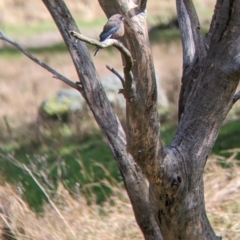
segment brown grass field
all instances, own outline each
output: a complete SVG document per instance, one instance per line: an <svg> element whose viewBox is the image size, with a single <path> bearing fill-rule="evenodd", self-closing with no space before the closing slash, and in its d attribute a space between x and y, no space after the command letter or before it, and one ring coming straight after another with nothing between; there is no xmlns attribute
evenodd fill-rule
<svg viewBox="0 0 240 240"><path fill-rule="evenodd" d="M75 239L92 240L104 239L111 240L143 239L141 233L136 224L130 203L124 189L120 187L112 186L113 197L103 205L92 204L88 205L86 199L79 193L78 197L73 198L65 188L60 185L57 196L44 206L45 211L40 216L33 212L23 200L15 187L3 182L0 188L0 221L2 232L9 228L18 240L30 239L35 240L71 240ZM67 86L55 79L48 73L22 55L0 57L0 128L3 135L7 135L7 129L4 121L4 117L8 119L8 123L12 130L14 140L14 134L21 134L25 136L31 133L27 129L28 124L36 121L38 109L43 100L54 94L59 90ZM209 160L204 173L206 206L209 218L217 234L223 236L223 239L236 240L240 239L240 202L239 198L240 182L240 168L235 162L234 157L223 160L232 164L230 168L224 169L216 163L217 156L212 156ZM181 71L181 44L179 40L170 43L162 42L161 44L153 43L152 48L156 71L160 73L161 83L164 89L171 100L171 106L176 108ZM29 2L16 0L0 1L0 9L5 9L4 14L0 18L0 24L24 24L29 21L34 24L50 19L41 1L34 0ZM49 53L36 53L36 56L69 78L77 81L77 76L69 54L65 52L57 53ZM75 16L82 14L83 18L90 20L104 16L97 6L96 1L80 1L75 5L76 1L69 1L67 3ZM120 55L114 49L110 52L102 50L98 57L93 59L101 78L110 74L104 65L110 63L115 69L121 69ZM150 0L148 13L153 23L161 17L165 20L174 13L174 1L163 0L161 6L159 1ZM215 0L195 1L200 13L209 15L213 8ZM5 143L0 142L0 147ZM202 21L207 20L202 17Z"/></svg>

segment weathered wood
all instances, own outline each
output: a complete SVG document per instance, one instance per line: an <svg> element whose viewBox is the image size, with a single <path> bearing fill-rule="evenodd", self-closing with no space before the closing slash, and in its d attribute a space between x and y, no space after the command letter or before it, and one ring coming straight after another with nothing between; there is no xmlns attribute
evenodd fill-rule
<svg viewBox="0 0 240 240"><path fill-rule="evenodd" d="M183 52L183 69L185 69L191 65L194 59L196 50L195 47L193 35L190 18L186 8L183 0L181 0L176 2L177 9L178 15L178 22L179 24L182 42Z"/></svg>
<svg viewBox="0 0 240 240"><path fill-rule="evenodd" d="M219 42L219 40L227 30L226 23L231 24L230 17L233 12L231 8L238 5L237 1L228 1L223 5L218 1L220 7L219 14L214 18L209 39L209 45L206 45L201 35L199 21L191 0L177 1L178 10L183 46L184 61L183 70L182 85L179 102L179 127L169 148L163 149L159 136L159 127L157 123L158 118L155 106L155 81L145 22L145 12L132 11L134 7L130 1L117 1L113 3L103 0L99 0L100 4L108 17L116 11L126 16L126 34L124 40L125 45L129 50L136 61L133 70L134 87L131 101L127 101L127 125L128 133L127 137L128 149L131 154L149 180L150 188L150 204L164 239L218 239L207 219L204 201L204 192L202 176L204 167L222 124L232 105L232 99L238 83L239 73L237 69L240 54L232 54L234 49L239 52L238 48L228 42ZM233 38L236 46L237 35L231 36L231 29L225 39ZM232 26L238 27L236 20ZM222 20L220 11L224 12Z"/></svg>
<svg viewBox="0 0 240 240"><path fill-rule="evenodd" d="M194 43L196 51L197 57L198 57L200 61L202 61L206 55L206 48L204 44L203 38L201 33L201 29L198 17L193 3L192 0L177 0L177 2L180 1L182 1L183 6L184 5L188 16L191 24L190 25L192 33Z"/></svg>
<svg viewBox="0 0 240 240"><path fill-rule="evenodd" d="M94 39L92 39L81 34L73 31L69 31L71 32L69 33L77 39L90 44L99 48L105 48L111 46L113 46L117 48L122 54L125 58L125 63L126 63L124 67L126 68L126 70L130 72L132 69L133 64L133 60L130 53L129 52L118 40L114 39L108 39L103 42L100 42Z"/></svg>
<svg viewBox="0 0 240 240"><path fill-rule="evenodd" d="M134 81L132 87L132 91L128 91L130 95L126 96L127 102L127 146L129 151L148 179L152 181L159 181L158 170L160 167L160 163L159 159L164 157L164 152L160 150L163 148L161 142L159 139L159 118L157 108L157 94L156 81L152 57L148 35L148 31L146 21L146 12L141 12L137 14L132 9L136 8L132 1L117 1L111 2L103 0L99 0L100 4L107 16L111 16L117 9L125 18L125 34L123 41L126 47L131 53L132 56L135 61L132 69ZM125 76L126 84L129 76Z"/></svg>
<svg viewBox="0 0 240 240"><path fill-rule="evenodd" d="M76 25L69 12L66 6L62 0L43 0L43 1L53 18L70 52L82 86L82 94L90 108L96 120L96 121L107 138L120 171L130 199L131 200L135 216L138 224L143 233L145 239L153 240L154 239L161 240L161 234L151 211L149 211L148 192L148 188L144 177L140 169L136 164L128 153L126 147L126 137L121 125L117 117L114 113L109 103L91 59L85 44L79 41L76 42L74 38L69 35L69 31L74 31L79 32ZM125 81L128 82L130 77L129 70L125 71L126 76Z"/></svg>
<svg viewBox="0 0 240 240"><path fill-rule="evenodd" d="M240 49L237 43L240 34L239 21L239 7L240 1L232 1L230 5L226 0L226 4L219 6L217 17L213 18L214 26L210 29L211 33L207 54L201 61L199 57L192 65L183 71L182 86L182 90L180 96L180 118L178 129L172 142L168 149L166 157L161 167L161 170L163 178L160 186L150 185L151 198L153 202L155 216L161 229L162 233L164 239L219 239L215 234L207 219L204 203L204 192L202 176L205 164L217 137L220 128L227 114L232 106L233 97L239 82L240 73L239 70L239 53Z"/></svg>

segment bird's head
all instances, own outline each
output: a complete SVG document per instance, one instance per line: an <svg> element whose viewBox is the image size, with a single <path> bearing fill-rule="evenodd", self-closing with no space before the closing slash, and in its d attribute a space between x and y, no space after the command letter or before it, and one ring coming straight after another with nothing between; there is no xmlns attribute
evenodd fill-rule
<svg viewBox="0 0 240 240"><path fill-rule="evenodd" d="M120 14L116 14L112 15L109 19L109 21L118 21L122 22L126 19Z"/></svg>

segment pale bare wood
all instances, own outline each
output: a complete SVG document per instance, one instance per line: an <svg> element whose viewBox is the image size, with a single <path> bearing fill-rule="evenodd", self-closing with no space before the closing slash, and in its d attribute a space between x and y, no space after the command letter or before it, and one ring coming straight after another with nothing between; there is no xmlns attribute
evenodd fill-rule
<svg viewBox="0 0 240 240"><path fill-rule="evenodd" d="M94 39L92 39L88 37L74 31L70 31L70 34L76 38L77 39L90 44L97 47L101 48L105 48L111 46L113 46L117 48L123 55L125 57L125 61L126 65L123 67L127 68L125 69L130 72L132 70L133 64L133 60L130 53L118 40L114 39L108 39L103 42L100 42Z"/></svg>
<svg viewBox="0 0 240 240"><path fill-rule="evenodd" d="M160 230L151 211L147 210L149 208L148 187L144 175L127 150L127 145L125 133L117 117L114 113L108 101L104 91L85 44L80 41L75 42L77 40L68 33L71 31L79 32L63 0L42 0L48 9L60 31L72 57L74 63L82 85L82 89L81 93L86 100L99 126L107 138L115 159L120 171L130 199L133 204L133 208L136 220L146 239L151 240L162 240ZM127 64L124 63L125 59L123 55L124 74L126 87L125 92L126 99L130 101L130 93L132 89L133 76ZM115 4L115 1L108 1L107 4ZM136 63L134 61L133 70ZM128 47L124 44L127 49Z"/></svg>
<svg viewBox="0 0 240 240"><path fill-rule="evenodd" d="M191 29L195 46L197 56L201 62L203 60L206 55L206 47L204 43L201 31L201 28L197 13L196 11L193 3L192 0L179 0L184 2L182 3L185 5L186 11L188 14L191 24Z"/></svg>

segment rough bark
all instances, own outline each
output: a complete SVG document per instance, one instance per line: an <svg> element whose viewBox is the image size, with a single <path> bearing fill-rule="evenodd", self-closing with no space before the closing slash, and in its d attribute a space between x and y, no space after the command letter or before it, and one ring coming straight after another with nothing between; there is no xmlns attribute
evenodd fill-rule
<svg viewBox="0 0 240 240"><path fill-rule="evenodd" d="M204 204L204 193L202 176L205 164L217 137L220 128L227 114L232 106L233 99L239 80L239 48L237 43L240 31L239 24L239 7L240 1L226 1L222 4L218 1L210 30L211 34L208 36L209 46L206 46L206 54L195 52L194 60L190 62L188 57L184 57L182 85L179 102L179 124L178 129L172 142L168 149L166 157L161 167L163 179L161 186L150 184L151 198L153 202L155 216L161 229L162 233L164 239L217 239L207 219ZM178 13L183 20L183 22L180 26L182 33L182 41L189 41L194 45L192 49L197 49L196 43L202 46L201 41L193 38L193 29L190 30L184 26L184 20L188 24L191 20L186 10L182 10L184 2L178 3ZM183 53L189 55L189 51L183 43Z"/></svg>
<svg viewBox="0 0 240 240"><path fill-rule="evenodd" d="M117 117L114 113L108 101L104 91L85 44L79 41L76 42L74 38L69 35L69 31L79 31L66 6L63 1L57 0L42 0L51 14L69 50L76 68L82 88L81 93L88 104L98 124L108 140L114 156L119 168L131 202L137 222L144 235L145 239L162 239L159 228L157 225L152 213L148 209L149 205L148 198L148 188L144 177L141 171L127 151L126 146L126 138L122 127ZM129 82L129 73L126 72Z"/></svg>
<svg viewBox="0 0 240 240"><path fill-rule="evenodd" d="M107 16L111 16L116 10L125 16L125 32L124 43L128 50L130 51L135 62L132 70L133 76L133 82L130 93L126 95L127 107L127 138L128 150L149 180L150 177L155 182L159 181L158 170L160 167L160 162L155 160L158 158L163 158L164 154L161 142L159 139L159 128L160 130L159 118L157 110L157 93L155 73L154 69L147 28L145 12L141 12L135 4L131 1L116 1L112 2L103 0L98 0L101 6ZM129 79L125 76L126 82Z"/></svg>

